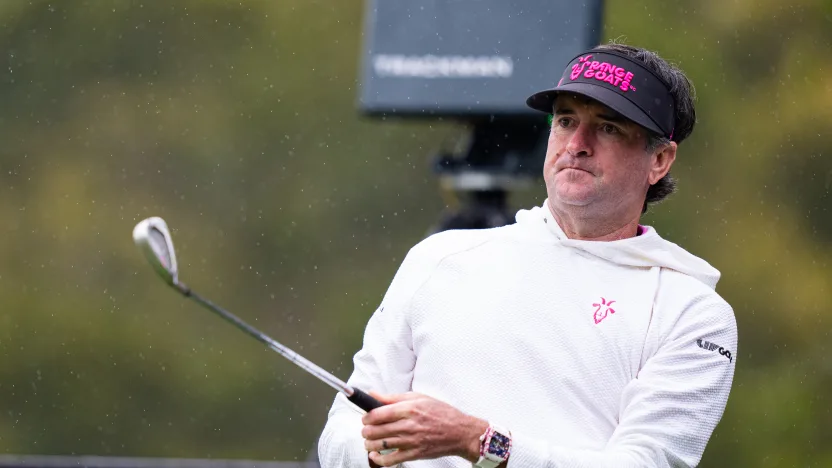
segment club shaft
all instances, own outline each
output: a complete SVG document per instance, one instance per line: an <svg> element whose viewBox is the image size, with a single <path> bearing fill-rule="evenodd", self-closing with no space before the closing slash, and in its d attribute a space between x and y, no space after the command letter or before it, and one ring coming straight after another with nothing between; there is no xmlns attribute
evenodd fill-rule
<svg viewBox="0 0 832 468"><path fill-rule="evenodd" d="M343 393L348 397L352 397L356 391L344 382L325 370L256 329L226 310L190 290L186 285L180 283L175 286L180 292L233 324L238 328L263 343L301 368L338 391Z"/></svg>

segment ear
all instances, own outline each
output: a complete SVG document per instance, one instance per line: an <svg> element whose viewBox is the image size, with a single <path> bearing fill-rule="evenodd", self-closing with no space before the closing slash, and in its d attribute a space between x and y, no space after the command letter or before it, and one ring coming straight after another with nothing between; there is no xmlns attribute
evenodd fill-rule
<svg viewBox="0 0 832 468"><path fill-rule="evenodd" d="M670 142L670 144L666 145L662 148L652 155L651 168L648 177L649 184L652 185L656 183L669 172L676 156L677 144L676 142Z"/></svg>

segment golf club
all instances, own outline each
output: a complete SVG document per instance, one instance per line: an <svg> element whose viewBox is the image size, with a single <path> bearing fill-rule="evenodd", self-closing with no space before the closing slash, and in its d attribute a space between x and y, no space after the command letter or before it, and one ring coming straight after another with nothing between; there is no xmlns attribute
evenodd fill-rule
<svg viewBox="0 0 832 468"><path fill-rule="evenodd" d="M355 405L367 412L384 405L362 390L350 386L333 375L243 321L236 316L195 293L178 279L178 269L175 252L167 225L163 219L158 217L152 217L139 222L134 228L133 237L136 244L144 253L150 263L165 282L186 297L190 298L235 325L241 330L260 341L304 370L343 394Z"/></svg>

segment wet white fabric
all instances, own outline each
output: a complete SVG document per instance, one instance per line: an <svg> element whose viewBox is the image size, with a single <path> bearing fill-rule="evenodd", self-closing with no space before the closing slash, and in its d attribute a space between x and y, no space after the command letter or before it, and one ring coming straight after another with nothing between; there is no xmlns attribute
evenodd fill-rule
<svg viewBox="0 0 832 468"><path fill-rule="evenodd" d="M503 425L514 437L508 468L625 467L696 466L727 403L737 355L737 332L733 309L714 291L720 273L704 261L659 236L652 227L638 237L609 242L568 240L544 203L542 207L517 212L516 224L488 230L448 231L429 237L411 249L366 328L362 349L355 356L351 385L384 393L418 392L443 400L464 412ZM319 456L323 468L369 467L360 432L362 412L339 395L335 400L319 442ZM471 467L471 463L457 456L405 463L410 468Z"/></svg>

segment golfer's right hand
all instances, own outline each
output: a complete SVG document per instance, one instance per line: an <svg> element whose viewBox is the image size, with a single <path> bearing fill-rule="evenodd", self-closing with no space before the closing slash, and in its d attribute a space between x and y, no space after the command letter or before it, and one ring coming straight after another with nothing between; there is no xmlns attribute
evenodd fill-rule
<svg viewBox="0 0 832 468"><path fill-rule="evenodd" d="M361 433L365 440L365 448L369 453L370 460L378 466L388 467L415 460L433 459L446 456L459 456L473 462L479 458L479 438L488 426L487 422L466 414L446 403L425 395L411 392L398 395L372 395L386 405L371 411L363 416L362 421L365 425ZM387 449L398 449L392 452L385 453Z"/></svg>

